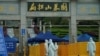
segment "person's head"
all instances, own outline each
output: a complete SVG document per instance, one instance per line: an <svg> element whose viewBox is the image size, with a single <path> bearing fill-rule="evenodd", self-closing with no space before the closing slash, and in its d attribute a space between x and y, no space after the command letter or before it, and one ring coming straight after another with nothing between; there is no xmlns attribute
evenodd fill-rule
<svg viewBox="0 0 100 56"><path fill-rule="evenodd" d="M91 38L90 36L89 42L93 42L92 36Z"/></svg>
<svg viewBox="0 0 100 56"><path fill-rule="evenodd" d="M39 27L38 26L34 26L34 31L37 35L40 31L39 30Z"/></svg>
<svg viewBox="0 0 100 56"><path fill-rule="evenodd" d="M7 27L5 26L3 26L3 32L4 36L8 36L7 33Z"/></svg>
<svg viewBox="0 0 100 56"><path fill-rule="evenodd" d="M49 39L49 43L52 43L52 39Z"/></svg>
<svg viewBox="0 0 100 56"><path fill-rule="evenodd" d="M45 39L45 42L48 43L48 41L49 40Z"/></svg>
<svg viewBox="0 0 100 56"><path fill-rule="evenodd" d="M55 42L55 45L57 45L57 42Z"/></svg>
<svg viewBox="0 0 100 56"><path fill-rule="evenodd" d="M58 45L56 41L55 44L55 48L58 49Z"/></svg>

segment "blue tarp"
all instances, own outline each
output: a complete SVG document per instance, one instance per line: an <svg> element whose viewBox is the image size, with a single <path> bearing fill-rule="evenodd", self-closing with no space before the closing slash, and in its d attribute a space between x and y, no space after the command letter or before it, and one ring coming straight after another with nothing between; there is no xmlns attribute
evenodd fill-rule
<svg viewBox="0 0 100 56"><path fill-rule="evenodd" d="M51 32L48 31L44 34L39 33L41 34L39 34L34 38L28 40L28 42L44 42L46 38L47 39L49 39L47 40L51 39L55 42L59 42L65 41L67 40L59 38L51 33Z"/></svg>
<svg viewBox="0 0 100 56"><path fill-rule="evenodd" d="M40 40L38 39L42 39L40 38L44 35L43 32L41 32L37 34L38 35L34 37L36 38L30 38L28 39L28 43L35 42L39 42Z"/></svg>
<svg viewBox="0 0 100 56"><path fill-rule="evenodd" d="M70 36L66 35L62 38L69 42L69 37Z"/></svg>
<svg viewBox="0 0 100 56"><path fill-rule="evenodd" d="M78 42L82 42L89 41L90 37L93 37L91 36L86 33L83 34L80 34L77 39ZM66 40L69 41L69 36L67 35L62 38Z"/></svg>
<svg viewBox="0 0 100 56"><path fill-rule="evenodd" d="M89 41L89 39L93 36L91 36L86 33L82 34L79 35L77 40L79 41L77 42L82 42Z"/></svg>
<svg viewBox="0 0 100 56"><path fill-rule="evenodd" d="M66 41L66 40L59 38L51 33L52 32L47 31L43 36L44 39L49 39L47 40L51 39L55 42L59 42Z"/></svg>
<svg viewBox="0 0 100 56"><path fill-rule="evenodd" d="M6 50L6 45L3 32L3 28L4 27L0 26L0 56L8 56L7 49Z"/></svg>

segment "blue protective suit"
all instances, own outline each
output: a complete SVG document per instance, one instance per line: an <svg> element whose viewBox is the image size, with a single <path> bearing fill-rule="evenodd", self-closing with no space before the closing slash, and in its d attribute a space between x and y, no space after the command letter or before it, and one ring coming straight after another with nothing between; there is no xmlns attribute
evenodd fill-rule
<svg viewBox="0 0 100 56"><path fill-rule="evenodd" d="M96 47L95 43L91 37L87 45L87 50L89 54L89 56L95 56Z"/></svg>

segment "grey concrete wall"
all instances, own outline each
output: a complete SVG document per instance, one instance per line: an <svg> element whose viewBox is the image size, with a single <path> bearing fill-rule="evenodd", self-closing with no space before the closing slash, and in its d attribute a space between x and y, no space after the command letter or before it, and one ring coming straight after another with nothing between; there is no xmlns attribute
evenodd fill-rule
<svg viewBox="0 0 100 56"><path fill-rule="evenodd" d="M80 15L82 16L77 16L77 20L100 20L100 15L94 16L96 15L88 15L86 16L82 15L84 16Z"/></svg>
<svg viewBox="0 0 100 56"><path fill-rule="evenodd" d="M0 0L1 1L8 1L6 2L11 1L9 2L14 1L20 1L18 0Z"/></svg>
<svg viewBox="0 0 100 56"><path fill-rule="evenodd" d="M78 0L78 2L99 2L99 0Z"/></svg>
<svg viewBox="0 0 100 56"><path fill-rule="evenodd" d="M0 20L20 20L20 15L0 15Z"/></svg>
<svg viewBox="0 0 100 56"><path fill-rule="evenodd" d="M27 12L27 17L70 17L70 12Z"/></svg>
<svg viewBox="0 0 100 56"><path fill-rule="evenodd" d="M26 0L29 2L70 2L70 0Z"/></svg>

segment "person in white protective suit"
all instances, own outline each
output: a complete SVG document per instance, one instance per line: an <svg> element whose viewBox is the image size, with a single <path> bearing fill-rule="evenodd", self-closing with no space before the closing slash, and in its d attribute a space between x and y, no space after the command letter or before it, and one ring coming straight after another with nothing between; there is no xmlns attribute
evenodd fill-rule
<svg viewBox="0 0 100 56"><path fill-rule="evenodd" d="M56 50L54 43L53 44L52 39L49 39L49 45L48 52L48 56L55 56L55 48Z"/></svg>
<svg viewBox="0 0 100 56"><path fill-rule="evenodd" d="M55 43L55 49L54 53L55 51L55 56L58 56L58 46L56 41Z"/></svg>
<svg viewBox="0 0 100 56"><path fill-rule="evenodd" d="M89 56L95 56L96 47L95 43L91 37L87 45L87 50L89 54Z"/></svg>
<svg viewBox="0 0 100 56"><path fill-rule="evenodd" d="M45 44L46 56L48 56L48 45L49 43L47 39L45 39L45 43L44 46Z"/></svg>

